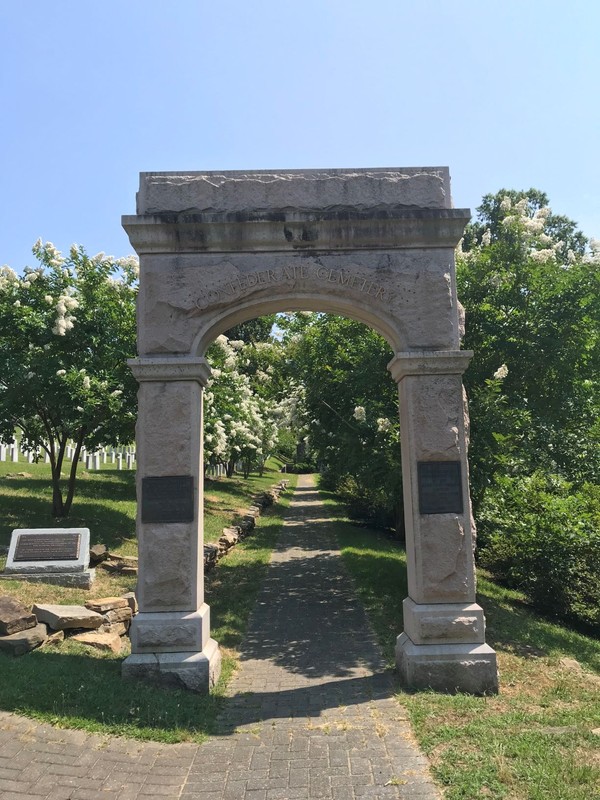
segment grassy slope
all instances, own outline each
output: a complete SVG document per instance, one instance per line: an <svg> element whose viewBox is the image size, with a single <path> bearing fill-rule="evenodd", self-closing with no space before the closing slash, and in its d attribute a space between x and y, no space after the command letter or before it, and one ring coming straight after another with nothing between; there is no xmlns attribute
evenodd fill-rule
<svg viewBox="0 0 600 800"><path fill-rule="evenodd" d="M399 692L399 699L409 710L419 741L432 760L434 774L445 790L448 800L488 797L521 800L589 800L600 797L600 735L591 732L600 728L600 641L542 619L527 609L518 594L504 589L480 575L478 599L487 614L487 641L498 651L501 691L497 697L478 698L466 695L443 695L426 692ZM388 660L392 664L395 639L402 628L402 600L407 595L405 554L401 548L383 534L351 525L332 496L324 493L330 513L338 519L337 530L343 556L378 635Z"/></svg>
<svg viewBox="0 0 600 800"><path fill-rule="evenodd" d="M237 665L236 650L240 642L282 521L283 511L289 501L289 495L262 517L254 534L232 550L206 578L206 598L211 607L212 634L224 651L223 674L215 693L208 698L121 680L120 665L127 652L117 657L103 655L73 643L39 649L17 660L0 654L0 708L49 721L56 725L168 742L187 740L200 741L213 730L228 679ZM134 472L109 471L82 476L72 514L66 526L84 525L91 528L92 542L101 542L124 554L135 554L134 520L135 508ZM0 543L8 543L12 527L52 526L47 507L49 496L46 466L23 464L17 470L29 472L33 477L0 478ZM247 507L251 495L281 478L279 473L268 469L263 477L253 476L247 481L237 478L206 482L205 540L217 539L223 526L230 524L236 513ZM18 597L25 603L42 602L81 603L90 597L110 595L131 589L136 579L114 578L100 570L92 592L16 581L1 582L0 591ZM10 464L0 464L4 473L18 471Z"/></svg>

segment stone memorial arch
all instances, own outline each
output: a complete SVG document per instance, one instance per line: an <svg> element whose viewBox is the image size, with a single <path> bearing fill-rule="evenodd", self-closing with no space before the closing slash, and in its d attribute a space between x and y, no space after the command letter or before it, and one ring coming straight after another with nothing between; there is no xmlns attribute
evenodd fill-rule
<svg viewBox="0 0 600 800"><path fill-rule="evenodd" d="M165 173L142 173L136 215L123 217L123 224L141 261L138 309L138 357L129 362L140 387L137 432L139 573L138 596L140 610L131 628L132 654L123 664L123 674L207 691L219 675L219 644L211 638L209 608L203 597L203 480L202 395L210 372L204 353L216 336L243 321L274 312L306 310L336 313L364 322L383 335L396 353L388 366L399 390L409 593L404 603L404 631L396 640L397 667L405 686L480 693L497 691L496 655L485 642L483 610L476 602L467 454L468 423L461 379L473 353L460 350L460 326L453 253L471 213L452 208L448 169L437 168Z"/></svg>

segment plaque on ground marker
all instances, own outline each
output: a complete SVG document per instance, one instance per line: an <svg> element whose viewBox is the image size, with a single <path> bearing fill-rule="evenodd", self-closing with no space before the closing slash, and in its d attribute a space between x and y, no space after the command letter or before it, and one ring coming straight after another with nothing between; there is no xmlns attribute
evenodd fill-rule
<svg viewBox="0 0 600 800"><path fill-rule="evenodd" d="M6 565L2 578L37 581L83 588L89 588L94 578L94 570L89 569L90 530L86 528L57 528L55 529L18 529L13 531Z"/></svg>
<svg viewBox="0 0 600 800"><path fill-rule="evenodd" d="M419 514L439 514L448 513L463 514L461 467L460 461L434 461L430 462L418 462Z"/></svg>
<svg viewBox="0 0 600 800"><path fill-rule="evenodd" d="M142 479L142 523L181 523L194 522L194 476L184 475L182 476L147 477Z"/></svg>
<svg viewBox="0 0 600 800"><path fill-rule="evenodd" d="M34 534L20 533L17 538L14 556L14 562L31 561L73 561L79 558L81 533L68 533Z"/></svg>

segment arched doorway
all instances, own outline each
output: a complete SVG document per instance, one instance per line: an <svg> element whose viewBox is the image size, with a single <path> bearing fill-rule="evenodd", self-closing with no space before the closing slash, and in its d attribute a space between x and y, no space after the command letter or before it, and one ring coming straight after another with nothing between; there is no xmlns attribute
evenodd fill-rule
<svg viewBox="0 0 600 800"><path fill-rule="evenodd" d="M460 325L454 270L454 251L471 213L451 207L449 174L446 168L357 170L295 170L274 172L142 173L136 215L123 217L123 224L140 259L140 289L138 305L138 357L129 363L140 385L137 433L139 574L138 595L140 610L131 629L132 655L123 663L124 674L177 683L206 692L219 675L219 645L210 638L209 607L204 603L202 510L203 506L202 396L210 371L203 355L215 336L244 320L279 311L304 310L335 312L362 321L383 335L396 353L388 366L399 387L409 595L404 604L404 630L396 644L397 666L406 687L483 692L497 691L496 656L485 643L483 610L475 602L473 535L467 465L468 421L461 380L472 353L460 350Z"/></svg>

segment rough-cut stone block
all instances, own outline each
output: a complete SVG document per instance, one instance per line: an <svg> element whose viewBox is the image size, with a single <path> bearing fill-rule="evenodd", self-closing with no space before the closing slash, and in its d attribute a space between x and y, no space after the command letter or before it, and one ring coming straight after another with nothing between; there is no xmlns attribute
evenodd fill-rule
<svg viewBox="0 0 600 800"><path fill-rule="evenodd" d="M126 599L122 597L106 597L87 601L86 600L85 607L97 613L103 614L114 609L119 609L128 608L128 603Z"/></svg>
<svg viewBox="0 0 600 800"><path fill-rule="evenodd" d="M134 592L129 592L125 594L124 593L123 597L127 602L129 607L131 610L133 615L137 614L139 610L136 596Z"/></svg>
<svg viewBox="0 0 600 800"><path fill-rule="evenodd" d="M102 615L88 609L83 606L43 604L34 604L33 611L40 622L44 622L54 630L77 629L95 629L101 626L105 621Z"/></svg>
<svg viewBox="0 0 600 800"><path fill-rule="evenodd" d="M452 644L418 645L413 643L405 632L398 637L396 647L396 664L402 685L414 689L429 689L445 692L463 692L478 695L498 693L498 673L495 651L486 644Z"/></svg>
<svg viewBox="0 0 600 800"><path fill-rule="evenodd" d="M124 623L120 622L111 623L106 621L101 627L96 630L100 633L112 633L116 634L121 637L127 634L129 626Z"/></svg>
<svg viewBox="0 0 600 800"><path fill-rule="evenodd" d="M48 634L47 639L43 642L43 646L46 647L59 644L64 641L65 635L63 630L58 630Z"/></svg>
<svg viewBox="0 0 600 800"><path fill-rule="evenodd" d="M95 544L90 547L90 563L93 567L97 565L108 558L108 549L105 545L101 544Z"/></svg>
<svg viewBox="0 0 600 800"><path fill-rule="evenodd" d="M197 210L239 211L250 209L295 208L324 209L339 205L377 206L386 205L428 208L451 208L449 173L447 167L423 167L424 168L254 171L243 171L175 173L171 172L141 173L137 204L137 214L156 214L161 212Z"/></svg>
<svg viewBox="0 0 600 800"><path fill-rule="evenodd" d="M47 629L45 624L39 623L34 627L6 636L0 636L0 651L13 656L20 656L30 651L43 644L47 637Z"/></svg>
<svg viewBox="0 0 600 800"><path fill-rule="evenodd" d="M106 611L103 615L106 622L111 623L123 622L129 624L133 615L128 605L127 607L116 608L112 610Z"/></svg>
<svg viewBox="0 0 600 800"><path fill-rule="evenodd" d="M121 650L122 643L118 633L112 632L85 631L87 632L73 635L71 639L81 644L95 648L102 651L118 654Z"/></svg>
<svg viewBox="0 0 600 800"><path fill-rule="evenodd" d="M35 627L37 623L36 616L27 608L11 596L7 595L0 597L0 635L9 635Z"/></svg>

